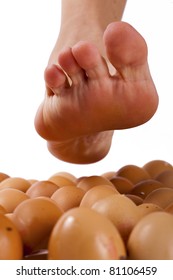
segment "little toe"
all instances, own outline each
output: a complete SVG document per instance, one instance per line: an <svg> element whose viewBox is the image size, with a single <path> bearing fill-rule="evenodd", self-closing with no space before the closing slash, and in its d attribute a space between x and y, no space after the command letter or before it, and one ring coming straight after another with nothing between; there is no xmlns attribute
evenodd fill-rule
<svg viewBox="0 0 173 280"><path fill-rule="evenodd" d="M67 78L63 71L56 65L53 64L53 65L48 66L45 70L44 74L45 84L46 82L47 94L50 95L59 94L62 88L66 86L67 86Z"/></svg>
<svg viewBox="0 0 173 280"><path fill-rule="evenodd" d="M59 55L58 61L60 65L66 73L70 79L72 84L74 86L81 83L86 79L86 75L84 70L79 66L73 55L71 48L67 48L62 51L61 52Z"/></svg>
<svg viewBox="0 0 173 280"><path fill-rule="evenodd" d="M85 70L87 77L91 79L97 79L105 77L109 77L109 72L107 64L103 57L100 55L99 51L96 47L96 46L88 42L87 42L82 41L78 43L72 48L72 52L77 62L80 66L81 68Z"/></svg>

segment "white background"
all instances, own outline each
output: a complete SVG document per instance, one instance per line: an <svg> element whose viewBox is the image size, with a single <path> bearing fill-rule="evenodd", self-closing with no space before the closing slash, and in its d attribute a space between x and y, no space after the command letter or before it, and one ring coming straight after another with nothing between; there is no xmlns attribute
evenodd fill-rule
<svg viewBox="0 0 173 280"><path fill-rule="evenodd" d="M173 128L172 124L173 116L172 104L173 84L173 73L172 69L173 61L173 0L129 0L125 11L123 20L129 22L143 35L147 42L149 50L149 62L152 75L160 97L159 109L153 118L146 124L136 128L116 132L113 140L112 147L108 156L100 162L89 165L75 165L63 162L55 158L48 152L45 141L35 132L34 119L36 111L43 98L45 89L44 84L43 73L50 54L58 35L60 20L60 0L32 0L28 1L18 0L0 0L0 7L0 171L15 177L46 179L56 172L61 171L66 171L78 176L101 174L107 171L116 170L126 164L135 164L141 166L150 160L161 159L173 163Z"/></svg>
<svg viewBox="0 0 173 280"><path fill-rule="evenodd" d="M143 280L154 279L161 280L165 278L165 271L167 274L166 279L171 280L173 275L172 274L172 261L148 260L140 260L135 261L129 260L125 261L117 260L60 260L53 260L49 261L45 260L27 260L21 261L9 260L5 261L1 260L0 264L1 274L2 279L7 279L7 278L15 280L24 279L40 279L44 280L59 279L77 280L86 279L102 280L106 278L108 280L116 279L122 280L126 280L130 278L132 280L142 278ZM156 273L153 273L152 267L157 268ZM58 273L54 275L53 271L56 272L58 267ZM75 276L74 271L79 274ZM81 271L82 274L86 273L86 275L81 275ZM73 272L72 276L69 274ZM137 273L141 271L141 273ZM19 272L21 273L19 276Z"/></svg>

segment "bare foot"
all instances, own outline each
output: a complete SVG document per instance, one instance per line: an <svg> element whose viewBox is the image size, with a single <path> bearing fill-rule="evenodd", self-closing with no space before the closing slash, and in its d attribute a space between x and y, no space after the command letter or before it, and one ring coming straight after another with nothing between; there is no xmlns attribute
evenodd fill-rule
<svg viewBox="0 0 173 280"><path fill-rule="evenodd" d="M75 163L91 163L100 160L108 154L110 147L114 130L134 127L142 124L146 122L152 117L156 110L158 105L158 96L153 82L150 73L147 61L147 47L143 38L133 27L126 23L122 22L115 22L108 25L104 33L103 40L106 51L106 58L103 58L95 45L87 41L81 41L70 48L66 48L60 52L57 58L59 66L53 64L49 65L45 71L45 80L47 89L44 101L40 106L36 115L35 122L36 131L48 142L48 148L51 153L58 158L64 161ZM109 71L112 66L116 69L113 75Z"/></svg>

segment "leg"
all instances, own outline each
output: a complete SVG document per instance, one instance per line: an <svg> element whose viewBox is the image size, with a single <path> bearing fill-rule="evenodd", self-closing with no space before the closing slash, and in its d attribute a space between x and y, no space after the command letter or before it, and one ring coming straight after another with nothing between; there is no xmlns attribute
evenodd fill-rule
<svg viewBox="0 0 173 280"><path fill-rule="evenodd" d="M83 0L81 6L81 0L64 0L62 3L62 19L60 35L49 60L48 66L45 71L45 80L47 89L44 101L40 106L36 115L35 124L37 130L40 135L47 140L50 152L58 158L67 162L80 163L89 163L97 161L105 157L110 148L114 130L129 128L142 124L150 119L157 109L158 101L157 93L150 74L147 59L147 47L145 42L141 35L132 27L126 23L120 22L124 7L126 1L100 0ZM67 14L73 11L73 14Z"/></svg>

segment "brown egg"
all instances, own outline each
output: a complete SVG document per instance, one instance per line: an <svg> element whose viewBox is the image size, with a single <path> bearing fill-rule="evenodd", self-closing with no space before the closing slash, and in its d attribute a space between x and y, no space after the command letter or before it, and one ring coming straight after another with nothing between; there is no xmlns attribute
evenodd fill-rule
<svg viewBox="0 0 173 280"><path fill-rule="evenodd" d="M68 179L76 184L76 182L77 178L72 174L68 172L64 172L66 171L62 172L58 172L52 175L51 177L56 176L54 177L59 176L61 176Z"/></svg>
<svg viewBox="0 0 173 280"><path fill-rule="evenodd" d="M136 195L142 198L143 199L152 191L160 188L164 188L164 185L160 182L157 181L153 179L147 179L149 180L145 180L138 183L134 185L134 186L130 193L134 195Z"/></svg>
<svg viewBox="0 0 173 280"><path fill-rule="evenodd" d="M15 224L22 237L25 253L26 254L30 253L38 249L44 249L46 248L41 246L46 246L52 229L55 224L61 215L62 213L54 201L47 197L36 197L38 198L29 199L24 201L17 206L14 211L14 216Z"/></svg>
<svg viewBox="0 0 173 280"><path fill-rule="evenodd" d="M48 251L45 249L41 249L43 250L39 250L28 255L26 255L24 256L24 260L47 260L48 255Z"/></svg>
<svg viewBox="0 0 173 280"><path fill-rule="evenodd" d="M114 171L108 171L110 172L106 172L101 175L101 176L106 178L106 179L110 180L116 176L116 172Z"/></svg>
<svg viewBox="0 0 173 280"><path fill-rule="evenodd" d="M64 213L54 227L49 240L48 251L48 259L51 260L112 260L125 259L126 255L125 247L121 237L118 231L111 221L102 215L93 210L89 208L77 207L70 210Z"/></svg>
<svg viewBox="0 0 173 280"><path fill-rule="evenodd" d="M131 192L131 191L133 188L133 183L131 181L124 177L116 176L114 177L110 180L118 191L119 193L124 194Z"/></svg>
<svg viewBox="0 0 173 280"><path fill-rule="evenodd" d="M32 179L28 179L28 180L30 184L31 185L39 181L40 180Z"/></svg>
<svg viewBox="0 0 173 280"><path fill-rule="evenodd" d="M76 182L77 186L79 182L85 178L87 178L87 176L82 176L77 178L77 184Z"/></svg>
<svg viewBox="0 0 173 280"><path fill-rule="evenodd" d="M106 178L102 176L94 175L93 176L83 177L85 178L81 179L77 185L77 187L83 189L85 192L92 188L92 187L100 185L109 185L113 186L113 184Z"/></svg>
<svg viewBox="0 0 173 280"><path fill-rule="evenodd" d="M9 178L10 176L8 174L1 172L0 173L0 182L1 182L5 179Z"/></svg>
<svg viewBox="0 0 173 280"><path fill-rule="evenodd" d="M171 188L173 188L173 167L172 170L167 170L160 173L155 177L155 180L159 181L161 183L166 187Z"/></svg>
<svg viewBox="0 0 173 280"><path fill-rule="evenodd" d="M56 202L59 208L64 212L72 208L79 206L82 199L85 193L83 190L74 186L65 186L60 188L56 191L55 191L51 197L52 200Z"/></svg>
<svg viewBox="0 0 173 280"><path fill-rule="evenodd" d="M140 197L136 195L130 194L126 194L126 198L127 197L133 201L137 206L143 203L143 199Z"/></svg>
<svg viewBox="0 0 173 280"><path fill-rule="evenodd" d="M61 187L67 185L71 185L75 186L77 181L77 180L72 174L65 172L59 172L57 173L56 173L49 178L48 181L50 181L54 183L58 186Z"/></svg>
<svg viewBox="0 0 173 280"><path fill-rule="evenodd" d="M7 212L5 208L0 204L0 214L6 214Z"/></svg>
<svg viewBox="0 0 173 280"><path fill-rule="evenodd" d="M173 202L167 206L164 210L166 211L164 212L167 212L171 214L173 214Z"/></svg>
<svg viewBox="0 0 173 280"><path fill-rule="evenodd" d="M105 216L112 222L119 231L125 243L126 243L129 235L134 226L137 222L139 219L138 211L137 210L137 206L128 198L124 195L118 194L114 195L112 195L107 197L104 199L100 200L93 205L92 209Z"/></svg>
<svg viewBox="0 0 173 280"><path fill-rule="evenodd" d="M152 192L148 194L148 196L144 199L144 203L152 203L157 205L164 209L165 208L172 202L173 202L173 189L169 188L161 188L159 189L153 190Z"/></svg>
<svg viewBox="0 0 173 280"><path fill-rule="evenodd" d="M165 212L155 212L147 215L142 218L136 225L133 229L130 235L127 246L128 251L130 260L173 260L173 216Z"/></svg>
<svg viewBox="0 0 173 280"><path fill-rule="evenodd" d="M138 207L138 209L140 217L141 218L144 216L153 212L159 211L163 211L163 209L157 205L152 203L142 203L144 204L140 204Z"/></svg>
<svg viewBox="0 0 173 280"><path fill-rule="evenodd" d="M129 180L134 184L138 183L139 182L150 178L150 176L147 171L146 171L142 168L135 165L126 165L124 166L117 171L117 176L123 177Z"/></svg>
<svg viewBox="0 0 173 280"><path fill-rule="evenodd" d="M21 260L23 256L23 246L21 237L18 231L12 221L2 214L0 214L0 260Z"/></svg>
<svg viewBox="0 0 173 280"><path fill-rule="evenodd" d="M144 165L143 168L145 170L150 174L151 178L154 178L160 173L167 170L172 170L173 168L171 164L163 160L153 160L149 162Z"/></svg>
<svg viewBox="0 0 173 280"><path fill-rule="evenodd" d="M11 213L7 213L4 215L14 223L12 224L15 224L15 220L16 222L14 215L14 213L12 211Z"/></svg>
<svg viewBox="0 0 173 280"><path fill-rule="evenodd" d="M7 178L0 183L0 189L8 188L12 188L20 190L24 192L28 191L27 190L30 186L30 185L29 181L23 178L17 177L10 177L8 178Z"/></svg>
<svg viewBox="0 0 173 280"><path fill-rule="evenodd" d="M115 188L114 186L106 185L99 185L101 186L96 186L87 191L83 197L80 204L80 207L87 207L91 208L93 204L101 199L102 199L113 194L117 194L118 192Z"/></svg>
<svg viewBox="0 0 173 280"><path fill-rule="evenodd" d="M38 197L40 196L51 197L54 192L59 188L56 184L52 182L47 180L42 180L44 181L38 181L32 184L26 192L27 195L31 198Z"/></svg>
<svg viewBox="0 0 173 280"><path fill-rule="evenodd" d="M9 213L13 212L16 207L23 201L30 198L29 197L26 193L25 193L17 189L9 188L4 189L0 190L0 204L6 209L7 213Z"/></svg>

